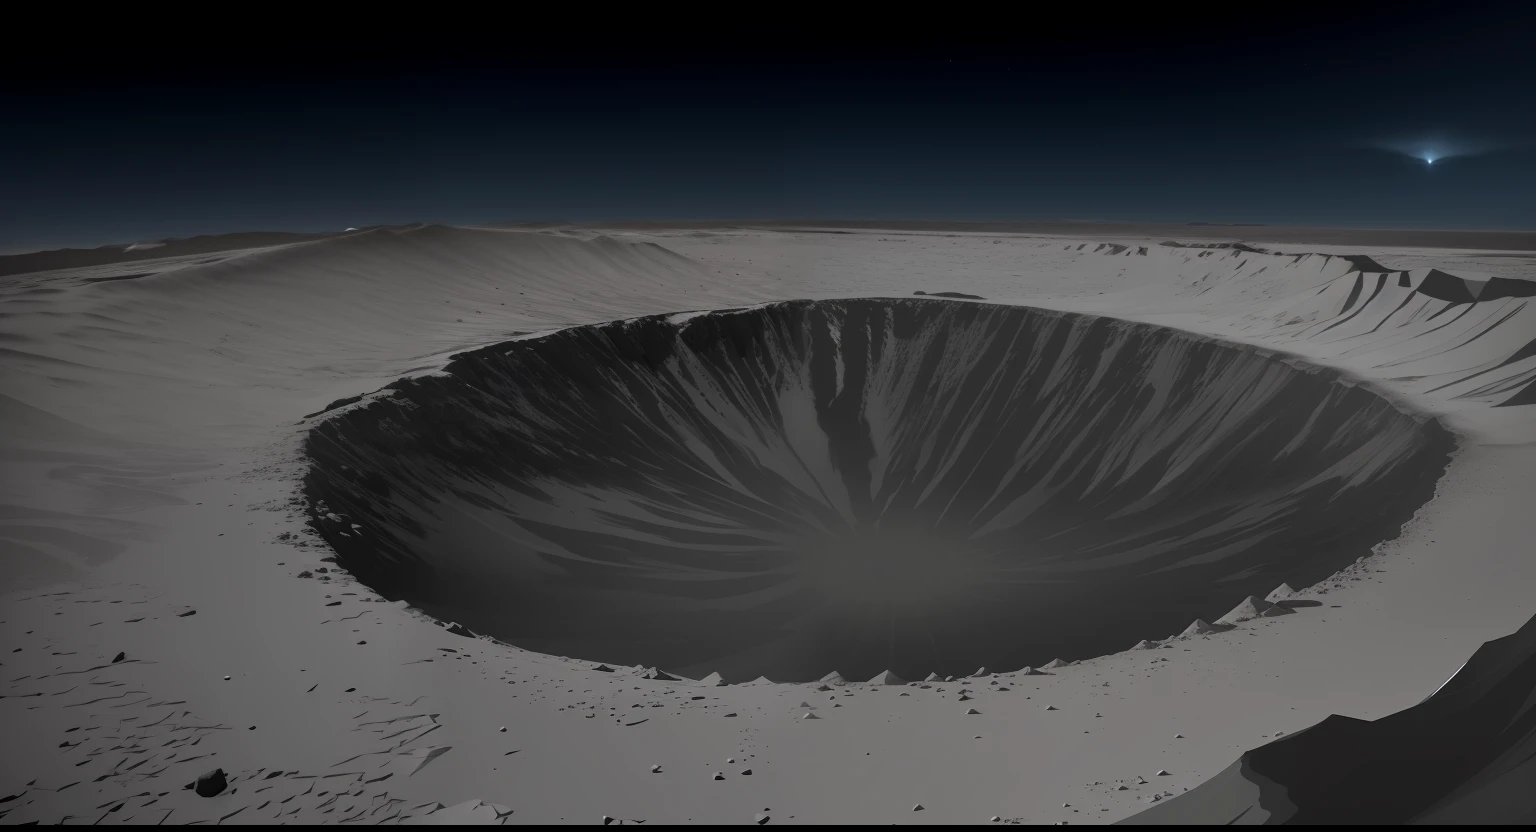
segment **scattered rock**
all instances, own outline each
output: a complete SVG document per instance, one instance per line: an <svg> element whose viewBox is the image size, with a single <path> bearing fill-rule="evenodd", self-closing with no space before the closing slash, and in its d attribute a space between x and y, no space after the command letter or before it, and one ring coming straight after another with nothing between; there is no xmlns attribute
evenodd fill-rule
<svg viewBox="0 0 1536 832"><path fill-rule="evenodd" d="M1258 617L1274 605L1269 602L1254 596L1248 596L1228 613L1219 619L1217 624L1234 625L1240 622Z"/></svg>
<svg viewBox="0 0 1536 832"><path fill-rule="evenodd" d="M459 624L451 621L445 628L450 634L471 638L477 637L473 632Z"/></svg>
<svg viewBox="0 0 1536 832"><path fill-rule="evenodd" d="M714 774L712 779L716 781L723 781L725 778L722 772L714 772Z"/></svg>
<svg viewBox="0 0 1536 832"><path fill-rule="evenodd" d="M663 769L660 765L653 765L650 769L651 773L661 773Z"/></svg>
<svg viewBox="0 0 1536 832"><path fill-rule="evenodd" d="M600 664L593 668L591 668L595 671L600 672L614 672L614 669L610 667L605 664Z"/></svg>
<svg viewBox="0 0 1536 832"><path fill-rule="evenodd" d="M989 671L985 667L981 667L973 674L972 674L970 678L984 678L991 675Z"/></svg>
<svg viewBox="0 0 1536 832"><path fill-rule="evenodd" d="M201 797L210 798L222 793L228 786L227 777L222 768L217 768L201 775L192 783L187 784L186 789L194 790Z"/></svg>
<svg viewBox="0 0 1536 832"><path fill-rule="evenodd" d="M1277 603L1282 600L1288 599L1293 596L1296 592L1288 583L1283 583L1263 599L1272 603Z"/></svg>
<svg viewBox="0 0 1536 832"><path fill-rule="evenodd" d="M907 683L891 671L887 669L869 680L869 683L883 685L903 685Z"/></svg>
<svg viewBox="0 0 1536 832"><path fill-rule="evenodd" d="M1027 666L1018 671L1018 675L1027 676L1041 676L1050 675L1034 668Z"/></svg>
<svg viewBox="0 0 1536 832"><path fill-rule="evenodd" d="M968 715L980 715L981 713L980 711L974 708L968 708L965 713Z"/></svg>
<svg viewBox="0 0 1536 832"><path fill-rule="evenodd" d="M699 684L706 686L725 686L728 684L718 672L713 672L708 675L699 681Z"/></svg>
<svg viewBox="0 0 1536 832"><path fill-rule="evenodd" d="M1155 649L1159 647L1159 643L1150 641L1144 639L1138 642L1133 649Z"/></svg>
<svg viewBox="0 0 1536 832"><path fill-rule="evenodd" d="M834 671L821 678L820 682L824 685L829 685L844 686L847 682L838 672Z"/></svg>
<svg viewBox="0 0 1536 832"><path fill-rule="evenodd" d="M764 825L768 823L770 819L769 815L765 813L758 813L754 815L754 822L758 825Z"/></svg>
<svg viewBox="0 0 1536 832"><path fill-rule="evenodd" d="M1226 625L1219 626L1210 624L1202 619L1196 619L1179 635L1185 637L1223 632L1231 629L1231 627Z"/></svg>
<svg viewBox="0 0 1536 832"><path fill-rule="evenodd" d="M124 652L119 652L112 660L111 664L115 664L124 661L126 657Z"/></svg>
<svg viewBox="0 0 1536 832"><path fill-rule="evenodd" d="M918 811L923 811L925 807L921 804L914 804L911 810L915 812Z"/></svg>
<svg viewBox="0 0 1536 832"><path fill-rule="evenodd" d="M1050 711L1054 711L1058 710L1055 706L1051 705L1048 705L1045 710Z"/></svg>
<svg viewBox="0 0 1536 832"><path fill-rule="evenodd" d="M812 712L807 711L801 718L803 720L818 720L821 718Z"/></svg>
<svg viewBox="0 0 1536 832"><path fill-rule="evenodd" d="M934 682L941 681L941 678L935 673L931 673L922 681L929 682Z"/></svg>
<svg viewBox="0 0 1536 832"><path fill-rule="evenodd" d="M1075 662L1066 662L1059 658L1056 658L1042 666L1042 669L1049 670L1062 668L1071 666L1075 664Z"/></svg>
<svg viewBox="0 0 1536 832"><path fill-rule="evenodd" d="M1165 770L1160 769L1156 774L1156 776L1170 776L1169 772Z"/></svg>

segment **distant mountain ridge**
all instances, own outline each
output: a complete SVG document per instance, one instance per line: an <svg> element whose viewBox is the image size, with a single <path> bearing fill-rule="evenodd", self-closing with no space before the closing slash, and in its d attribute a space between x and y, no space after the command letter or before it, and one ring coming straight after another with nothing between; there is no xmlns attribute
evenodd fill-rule
<svg viewBox="0 0 1536 832"><path fill-rule="evenodd" d="M87 249L71 248L0 256L0 276L192 255L304 242L328 238L347 232L300 233L296 232L240 232L228 234L207 235L129 244L117 244Z"/></svg>

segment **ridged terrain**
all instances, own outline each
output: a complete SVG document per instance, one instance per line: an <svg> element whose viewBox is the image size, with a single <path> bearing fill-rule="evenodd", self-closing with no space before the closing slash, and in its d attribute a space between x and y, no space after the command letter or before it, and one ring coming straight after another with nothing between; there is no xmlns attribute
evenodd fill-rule
<svg viewBox="0 0 1536 832"><path fill-rule="evenodd" d="M1536 624L1536 617L1514 634L1485 644L1444 686L1420 704L1373 722L1335 715L1310 728L1247 752L1227 769L1191 791L1126 820L1127 824L1435 824L1529 824L1536 821L1531 791L1536 775Z"/></svg>
<svg viewBox="0 0 1536 832"><path fill-rule="evenodd" d="M1319 580L1390 537L1430 495L1453 441L1435 422L1416 419L1335 373L1164 328L1026 308L928 300L785 302L709 315L658 316L567 330L458 355L444 374L404 380L363 406L340 409L311 430L307 492L314 521L347 569L386 595L527 649L741 679L805 680L836 670L853 679L890 669L909 678L1104 654L1224 612L1233 597Z"/></svg>

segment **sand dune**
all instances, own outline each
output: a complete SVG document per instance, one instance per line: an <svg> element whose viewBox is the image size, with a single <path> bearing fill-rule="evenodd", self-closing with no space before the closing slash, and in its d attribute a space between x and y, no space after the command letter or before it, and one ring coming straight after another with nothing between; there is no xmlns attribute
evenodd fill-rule
<svg viewBox="0 0 1536 832"><path fill-rule="evenodd" d="M0 810L4 822L602 822L905 822L1116 821L1222 772L1243 749L1343 713L1374 726L1430 696L1478 647L1529 620L1536 575L1524 516L1536 492L1536 314L1525 259L1463 250L1312 247L1245 228L1247 249L1159 246L1212 237L998 229L589 228L516 231L425 226L197 253L137 249L134 259L11 274L0 284L0 544L3 554ZM807 568L793 550L842 535L867 554L903 553L901 571ZM897 604L942 577L936 548L973 566L921 626ZM1295 614L1185 631L1286 582ZM689 680L815 679L835 670L843 684L704 684ZM182 787L218 768L227 787L211 798ZM662 610L677 639L644 638ZM885 672L922 683L870 684Z"/></svg>

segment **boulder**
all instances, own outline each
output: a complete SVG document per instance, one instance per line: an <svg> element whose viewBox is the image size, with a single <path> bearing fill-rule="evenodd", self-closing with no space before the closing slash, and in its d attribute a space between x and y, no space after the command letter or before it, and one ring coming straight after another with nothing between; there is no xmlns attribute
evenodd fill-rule
<svg viewBox="0 0 1536 832"><path fill-rule="evenodd" d="M1255 596L1249 596L1218 620L1217 624L1234 625L1240 622L1258 617L1275 605Z"/></svg>
<svg viewBox="0 0 1536 832"><path fill-rule="evenodd" d="M1263 599L1274 604L1293 596L1297 592L1287 583L1283 583Z"/></svg>
<svg viewBox="0 0 1536 832"><path fill-rule="evenodd" d="M194 790L199 797L210 798L216 796L224 792L228 788L227 776L221 767L201 774L193 783L188 784L185 788Z"/></svg>
<svg viewBox="0 0 1536 832"><path fill-rule="evenodd" d="M1198 635L1206 635L1215 633L1224 632L1232 628L1226 625L1213 625L1201 619L1195 619L1179 636L1186 637Z"/></svg>

